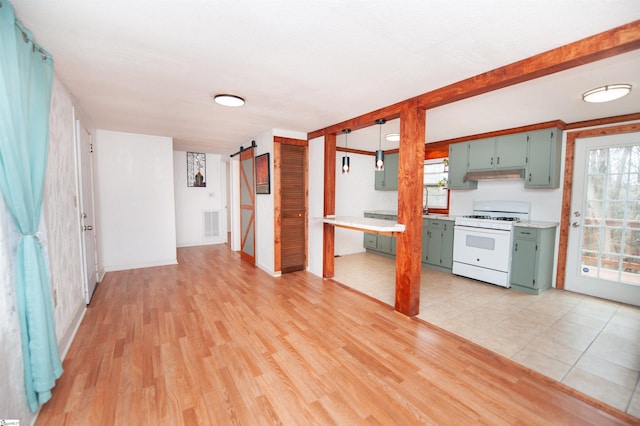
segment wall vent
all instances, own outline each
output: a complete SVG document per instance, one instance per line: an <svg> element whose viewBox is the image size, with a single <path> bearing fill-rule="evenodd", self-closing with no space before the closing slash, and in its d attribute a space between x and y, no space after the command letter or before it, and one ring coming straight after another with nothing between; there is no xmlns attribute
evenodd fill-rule
<svg viewBox="0 0 640 426"><path fill-rule="evenodd" d="M204 238L215 238L220 236L220 230L219 221L220 211L203 211L203 220L204 224L203 228L204 232Z"/></svg>

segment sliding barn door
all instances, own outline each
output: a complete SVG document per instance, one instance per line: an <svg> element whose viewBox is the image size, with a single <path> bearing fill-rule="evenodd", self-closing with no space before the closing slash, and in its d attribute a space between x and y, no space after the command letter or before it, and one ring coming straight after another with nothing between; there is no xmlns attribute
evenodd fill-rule
<svg viewBox="0 0 640 426"><path fill-rule="evenodd" d="M304 270L306 261L306 168L307 146L282 143L280 148L281 160L280 178L281 182L281 213L282 217L281 234L281 269L282 273Z"/></svg>
<svg viewBox="0 0 640 426"><path fill-rule="evenodd" d="M240 223L241 227L241 258L255 265L255 190L254 167L254 149L250 149L240 153L240 205L241 219Z"/></svg>

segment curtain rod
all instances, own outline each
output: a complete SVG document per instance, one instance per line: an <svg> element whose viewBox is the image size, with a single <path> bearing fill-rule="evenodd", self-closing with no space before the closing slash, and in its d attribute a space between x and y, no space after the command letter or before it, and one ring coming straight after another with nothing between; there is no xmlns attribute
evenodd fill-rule
<svg viewBox="0 0 640 426"><path fill-rule="evenodd" d="M247 148L245 148L242 146L241 145L239 151L236 152L230 155L230 157L233 157L243 152L252 148L256 148L257 146L256 141L254 140L251 141L251 146Z"/></svg>

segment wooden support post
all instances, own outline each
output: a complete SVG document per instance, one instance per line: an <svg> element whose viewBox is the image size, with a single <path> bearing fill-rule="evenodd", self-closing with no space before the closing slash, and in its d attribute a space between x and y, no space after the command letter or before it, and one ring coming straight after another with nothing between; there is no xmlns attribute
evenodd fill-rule
<svg viewBox="0 0 640 426"><path fill-rule="evenodd" d="M335 192L336 170L336 134L325 134L324 157L324 205L323 216L335 215ZM332 225L325 223L323 230L323 278L333 278L335 269L334 266L335 229Z"/></svg>
<svg viewBox="0 0 640 426"><path fill-rule="evenodd" d="M420 297L421 252L422 248L422 211L424 160L424 150L426 122L425 110L417 107L417 102L412 102L401 112L400 119L399 174L398 189L398 223L405 224L405 232L396 237L396 281L395 310L407 316L414 316L419 313Z"/></svg>

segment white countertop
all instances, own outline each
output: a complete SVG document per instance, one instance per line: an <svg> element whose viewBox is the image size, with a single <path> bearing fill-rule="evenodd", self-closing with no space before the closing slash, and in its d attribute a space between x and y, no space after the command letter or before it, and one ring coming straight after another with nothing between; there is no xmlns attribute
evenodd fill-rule
<svg viewBox="0 0 640 426"><path fill-rule="evenodd" d="M364 211L364 214L370 213L371 214L390 215L397 216L397 211L391 210L366 210L368 211Z"/></svg>
<svg viewBox="0 0 640 426"><path fill-rule="evenodd" d="M391 235L405 232L405 225L389 220L369 218L348 216L327 216L322 218L323 222L334 226L386 235Z"/></svg>
<svg viewBox="0 0 640 426"><path fill-rule="evenodd" d="M520 227L537 228L543 229L546 228L553 228L558 226L559 224L558 222L554 222L534 221L522 221L514 224L514 226Z"/></svg>
<svg viewBox="0 0 640 426"><path fill-rule="evenodd" d="M455 220L455 217L444 214L434 213L423 214L423 218L432 219L446 220L453 221Z"/></svg>

